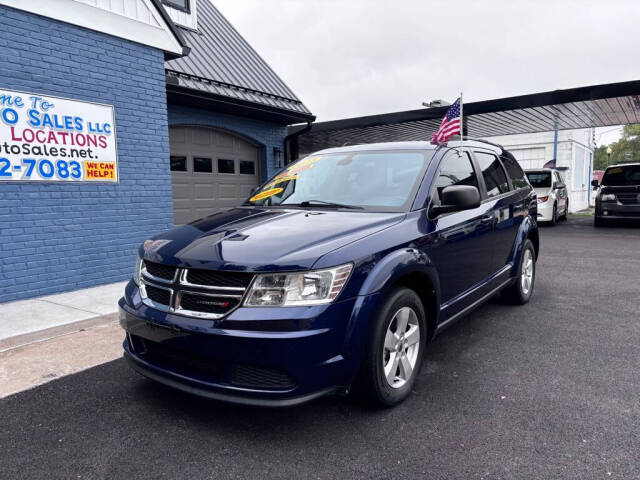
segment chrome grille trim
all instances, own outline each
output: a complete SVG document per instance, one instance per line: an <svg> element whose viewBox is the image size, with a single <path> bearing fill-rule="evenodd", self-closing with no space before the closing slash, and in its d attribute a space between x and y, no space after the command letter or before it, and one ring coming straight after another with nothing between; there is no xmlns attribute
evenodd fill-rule
<svg viewBox="0 0 640 480"><path fill-rule="evenodd" d="M166 312L172 312L172 308L174 297L174 291L170 288L150 283L148 285L152 287L160 289L169 291L170 295L169 305L160 304L154 301L147 296L146 287L147 283L143 281L140 286L140 293L142 300L144 304L158 310Z"/></svg>
<svg viewBox="0 0 640 480"><path fill-rule="evenodd" d="M247 288L239 287L229 287L193 284L187 281L188 268L177 268L172 281L156 277L148 273L143 262L142 276L140 288L140 293L142 301L145 305L164 312L200 319L217 320L229 315L243 304L244 299L251 287L255 276L251 280ZM189 310L181 308L182 294L212 298L222 298L237 299L237 304L224 313L213 313ZM162 289L170 292L170 306L159 304L147 296L146 286ZM223 293L213 293L214 290Z"/></svg>
<svg viewBox="0 0 640 480"><path fill-rule="evenodd" d="M182 269L180 276L180 285L188 287L210 290L230 291L234 291L243 292L247 289L243 287L234 287L216 286L197 284L192 283L187 280L188 269Z"/></svg>
<svg viewBox="0 0 640 480"><path fill-rule="evenodd" d="M169 280L157 277L148 272L146 265L146 261L143 260L142 265L141 273L143 277L146 277L154 282L158 282L164 284L174 284L179 270L177 267L173 277L173 278Z"/></svg>

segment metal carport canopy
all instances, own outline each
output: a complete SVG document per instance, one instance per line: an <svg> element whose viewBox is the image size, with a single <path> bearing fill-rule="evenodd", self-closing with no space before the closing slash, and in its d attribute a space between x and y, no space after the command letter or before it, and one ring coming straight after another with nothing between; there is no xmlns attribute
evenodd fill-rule
<svg viewBox="0 0 640 480"><path fill-rule="evenodd" d="M476 102L464 103L465 134L477 138L514 134L640 123L640 81L625 82L583 87ZM326 148L354 144L396 141L428 140L437 129L448 107L437 107L314 123L309 131L305 125L295 125L288 128L292 143L290 149L293 155L308 153Z"/></svg>

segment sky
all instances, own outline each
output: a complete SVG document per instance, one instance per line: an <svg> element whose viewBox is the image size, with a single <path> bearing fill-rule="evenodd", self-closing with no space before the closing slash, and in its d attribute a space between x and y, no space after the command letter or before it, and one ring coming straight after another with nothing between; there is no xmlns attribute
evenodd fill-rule
<svg viewBox="0 0 640 480"><path fill-rule="evenodd" d="M640 2L636 0L323 0L212 0L219 9L317 117L321 121L420 108L423 101L442 99L452 102L463 92L467 102L597 84L640 79L640 66L634 34L640 14ZM599 145L618 139L620 129L600 128L596 135Z"/></svg>

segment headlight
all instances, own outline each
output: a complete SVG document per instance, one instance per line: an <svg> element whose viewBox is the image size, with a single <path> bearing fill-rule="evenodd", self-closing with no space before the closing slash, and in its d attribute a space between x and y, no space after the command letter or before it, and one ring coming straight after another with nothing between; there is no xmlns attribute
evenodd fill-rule
<svg viewBox="0 0 640 480"><path fill-rule="evenodd" d="M607 202L608 201L616 201L616 197L615 194L603 194L600 196L600 200L603 201Z"/></svg>
<svg viewBox="0 0 640 480"><path fill-rule="evenodd" d="M134 283L138 286L142 285L141 284L142 268L143 261L138 255L136 262L134 270L133 279Z"/></svg>
<svg viewBox="0 0 640 480"><path fill-rule="evenodd" d="M537 201L539 203L544 203L548 201L549 197L550 196L546 196L542 197L539 197Z"/></svg>
<svg viewBox="0 0 640 480"><path fill-rule="evenodd" d="M296 273L276 274L261 274L256 277L244 303L247 306L302 306L324 304L332 302L339 294L349 278L353 265L347 264L334 268Z"/></svg>

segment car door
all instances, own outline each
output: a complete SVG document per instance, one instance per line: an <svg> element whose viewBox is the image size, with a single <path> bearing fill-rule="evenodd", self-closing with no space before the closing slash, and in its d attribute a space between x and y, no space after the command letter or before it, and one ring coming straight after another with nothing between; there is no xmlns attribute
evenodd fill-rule
<svg viewBox="0 0 640 480"><path fill-rule="evenodd" d="M437 268L440 284L443 320L450 318L471 304L482 296L489 273L492 257L492 242L490 237L493 226L493 221L489 211L491 205L483 204L475 209L441 215L431 220L435 225L435 231L428 247L430 257ZM443 188L453 185L470 185L479 188L479 180L477 171L468 151L459 151L449 150L442 159L432 192L432 202L439 203Z"/></svg>
<svg viewBox="0 0 640 480"><path fill-rule="evenodd" d="M530 189L521 188L513 189L501 160L493 151L474 149L474 155L480 170L484 196L483 204L493 221L493 228L490 237L493 250L490 265L490 273L495 285L507 280L509 275L508 264L511 259L519 227L522 221L526 198Z"/></svg>

